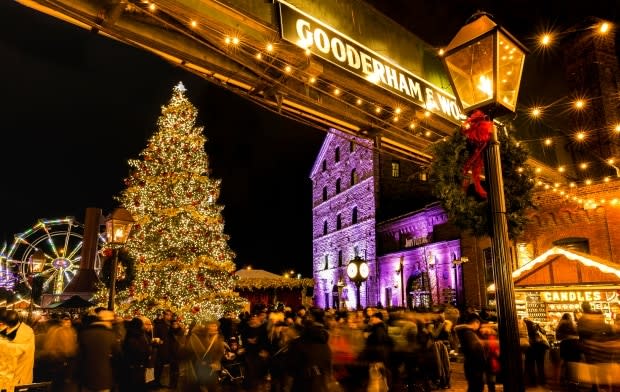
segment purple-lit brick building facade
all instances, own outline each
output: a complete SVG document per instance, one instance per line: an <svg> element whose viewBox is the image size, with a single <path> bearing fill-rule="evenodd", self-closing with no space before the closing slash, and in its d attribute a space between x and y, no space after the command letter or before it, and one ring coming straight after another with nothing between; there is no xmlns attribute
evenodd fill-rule
<svg viewBox="0 0 620 392"><path fill-rule="evenodd" d="M461 258L459 234L447 223L447 216L430 195L424 169L414 162L378 152L372 139L357 138L332 129L326 138L316 160L310 175L313 185L313 271L315 282L314 300L317 306L355 308L355 286L346 275L346 264L357 255L368 261L370 272L368 279L361 285L360 296L362 306L374 306L380 303L385 306L423 306L456 301L463 287L462 270L452 262ZM343 285L339 294L339 280Z"/></svg>

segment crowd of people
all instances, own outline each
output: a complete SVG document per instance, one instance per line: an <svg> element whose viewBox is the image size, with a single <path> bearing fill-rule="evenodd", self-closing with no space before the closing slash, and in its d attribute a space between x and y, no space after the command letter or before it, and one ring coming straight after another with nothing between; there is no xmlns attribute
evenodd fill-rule
<svg viewBox="0 0 620 392"><path fill-rule="evenodd" d="M493 392L501 369L496 319L489 312L470 309L461 312L450 306L434 312L426 312L376 308L352 311L300 307L294 310L283 306L272 308L258 305L241 315L228 314L219 320L186 326L169 310L163 310L152 320L142 316L123 320L107 309L98 308L82 315L52 314L31 326L21 321L17 311L0 310L0 390L35 382L50 382L53 391L140 391L168 389L182 391L242 391L305 392L366 391L371 392L398 391L430 391L450 388L452 361L462 357L469 392L482 392L485 386ZM594 312L584 312L576 325L569 314L556 328L562 362L558 364L562 378L571 379L570 368L561 363L614 361L608 355L618 338L617 332ZM531 384L546 384L545 361L550 344L539 325L526 318L519 320L526 380ZM605 344L608 350L596 350L597 345Z"/></svg>

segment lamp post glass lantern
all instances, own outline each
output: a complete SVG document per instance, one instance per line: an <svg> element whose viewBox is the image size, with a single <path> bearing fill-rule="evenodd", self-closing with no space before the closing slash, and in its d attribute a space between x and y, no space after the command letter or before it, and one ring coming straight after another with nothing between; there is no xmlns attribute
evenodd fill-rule
<svg viewBox="0 0 620 392"><path fill-rule="evenodd" d="M498 25L485 13L477 13L463 26L445 49L443 61L449 75L454 92L464 112L469 115L475 110L483 110L490 117L515 111L525 55L528 50L507 31ZM485 150L485 168L488 185L488 203L490 210L490 219L494 277L496 289L496 308L498 316L500 351L505 392L523 392L524 388L521 360L514 360L521 357L510 253L506 208L497 128L493 125L491 138Z"/></svg>
<svg viewBox="0 0 620 392"><path fill-rule="evenodd" d="M114 254L110 280L110 286L108 306L108 310L114 310L114 303L116 291L116 279L118 264L118 255L119 249L125 245L128 239L132 227L135 222L129 212L123 208L117 208L107 217L105 222L107 243L113 248Z"/></svg>
<svg viewBox="0 0 620 392"><path fill-rule="evenodd" d="M362 283L367 280L369 273L369 268L368 264L365 260L358 256L357 256L347 264L347 274L350 280L354 282L356 286L356 291L357 309L361 309L360 288Z"/></svg>
<svg viewBox="0 0 620 392"><path fill-rule="evenodd" d="M464 112L469 113L478 108L493 109L501 109L511 112L515 111L517 98L527 49L509 33L503 28L498 25L485 13L479 13L472 17L473 21L462 28L445 49L443 59L449 74L453 90Z"/></svg>

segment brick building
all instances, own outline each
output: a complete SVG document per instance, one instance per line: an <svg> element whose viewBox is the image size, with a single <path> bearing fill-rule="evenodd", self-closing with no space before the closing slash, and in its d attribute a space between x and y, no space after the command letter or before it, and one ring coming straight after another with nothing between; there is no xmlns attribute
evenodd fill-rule
<svg viewBox="0 0 620 392"><path fill-rule="evenodd" d="M491 242L489 238L478 238L456 230L431 195L423 164L386 153L379 137L360 138L332 130L326 138L310 175L313 185L313 267L315 282L315 304L326 307L338 307L343 300L348 308L355 307L354 284L346 277L346 264L357 255L369 261L370 277L361 287L361 305L425 306L451 302L479 307L492 303L492 294L487 290L493 282ZM602 260L607 265L620 264L620 182L620 170L615 162L620 162L619 133L613 131L620 118L620 82L614 35L592 38L590 29L576 29L564 41L567 87L602 103L587 111L561 116L565 126L540 129L517 120L509 125L523 141L547 135L556 141L552 147L530 145L531 165L536 166L537 180L552 184L537 188L533 208L529 213L530 221L521 237L514 241L511 248L512 268L516 270L554 247L561 247ZM589 129L590 133L585 143L575 144L571 135L558 133L554 128ZM587 162L588 170L581 170L582 162Z"/></svg>
<svg viewBox="0 0 620 392"><path fill-rule="evenodd" d="M341 305L350 308L355 307L355 287L346 274L347 263L356 256L364 258L370 266L369 278L361 286L360 295L362 305L402 306L405 301L410 306L423 306L454 301L457 295L455 289L462 286L461 270L451 262L460 259L459 235L447 222L447 215L434 201L426 182L426 173L420 164L379 152L372 140L353 137L331 129L318 155L310 176L313 183L313 267L315 283L315 303L323 307L337 307ZM338 281L344 284L339 295Z"/></svg>

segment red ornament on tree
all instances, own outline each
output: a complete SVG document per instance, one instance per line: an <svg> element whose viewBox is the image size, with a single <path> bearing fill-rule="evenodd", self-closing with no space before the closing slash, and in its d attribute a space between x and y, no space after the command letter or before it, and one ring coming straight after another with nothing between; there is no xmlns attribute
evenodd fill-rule
<svg viewBox="0 0 620 392"><path fill-rule="evenodd" d="M197 275L197 279L199 282L203 282L205 281L205 277L203 273L198 273Z"/></svg>
<svg viewBox="0 0 620 392"><path fill-rule="evenodd" d="M102 254L104 257L108 257L112 256L113 252L114 251L110 248L105 248L102 250Z"/></svg>
<svg viewBox="0 0 620 392"><path fill-rule="evenodd" d="M147 288L149 284L148 280L143 280L142 284L145 289Z"/></svg>
<svg viewBox="0 0 620 392"><path fill-rule="evenodd" d="M196 314L197 313L200 311L200 307L197 305L193 307L192 308L192 313Z"/></svg>
<svg viewBox="0 0 620 392"><path fill-rule="evenodd" d="M460 131L466 136L468 143L474 148L470 156L463 166L462 171L465 178L463 182L463 187L467 188L472 181L476 191L480 197L487 198L487 193L482 186L480 182L480 176L484 167L483 157L483 153L490 139L493 125L486 115L481 110L475 110L465 122ZM468 171L471 171L471 177L468 177Z"/></svg>

